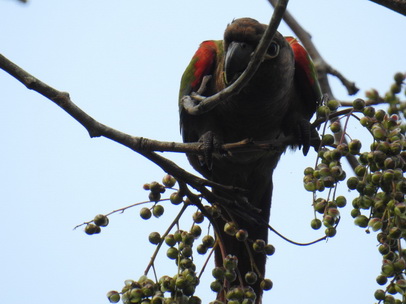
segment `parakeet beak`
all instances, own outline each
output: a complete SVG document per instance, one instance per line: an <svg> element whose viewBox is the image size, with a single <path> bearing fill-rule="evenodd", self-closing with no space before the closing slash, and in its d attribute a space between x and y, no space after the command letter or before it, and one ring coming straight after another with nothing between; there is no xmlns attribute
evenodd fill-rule
<svg viewBox="0 0 406 304"><path fill-rule="evenodd" d="M240 75L241 75L248 65L252 54L254 50L253 46L249 44L241 42L231 42L226 52L224 68L226 84L230 84L237 80Z"/></svg>

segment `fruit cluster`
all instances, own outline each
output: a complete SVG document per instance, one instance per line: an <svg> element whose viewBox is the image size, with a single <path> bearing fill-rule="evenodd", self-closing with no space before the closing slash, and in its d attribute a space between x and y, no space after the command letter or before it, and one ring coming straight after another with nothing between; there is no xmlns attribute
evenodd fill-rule
<svg viewBox="0 0 406 304"><path fill-rule="evenodd" d="M166 244L168 247L166 254L168 258L174 261L177 267L177 272L173 277L165 275L155 282L144 275L138 281L130 280L125 281L125 285L121 292L111 291L106 295L111 303L117 303L121 299L124 304L128 303L141 304L172 304L176 303L193 304L200 304L201 300L197 297L193 295L196 287L199 283L199 279L196 272L196 266L193 260L193 245L196 239L200 237L203 229L196 223L201 223L204 219L203 213L197 212L193 215L194 223L189 231L178 230L174 233L167 233L161 236L160 232L151 232L148 237L150 243L157 245L157 252L162 244ZM142 219L147 220L153 216L159 218L164 212L164 208L160 202L162 202L161 195L166 189L171 188L175 185L176 181L172 176L166 174L161 183L153 182L144 185L144 189L149 191L149 200L155 203L151 208L143 207L140 211L140 215ZM173 192L170 197L171 204L178 205L185 201L183 196L178 192ZM214 239L209 234L203 238L203 243L206 248L214 245Z"/></svg>
<svg viewBox="0 0 406 304"><path fill-rule="evenodd" d="M101 214L97 214L99 215L96 215L92 222L88 223L85 227L85 233L89 235L101 233L101 227L106 227L109 223L109 218L105 215Z"/></svg>
<svg viewBox="0 0 406 304"><path fill-rule="evenodd" d="M232 255L227 255L223 262L223 267L216 267L212 270L212 274L215 279L216 280L211 283L210 287L213 291L218 293L222 291L223 287L227 284L234 282L237 278L237 269L238 261L237 257ZM237 285L227 289L225 296L228 304L251 304L255 303L256 295L253 289L249 286ZM258 279L257 273L251 271L246 273L244 277L245 281L248 285L252 285L256 283ZM264 290L270 290L273 285L272 281L268 279L263 279L260 284L261 288ZM209 304L225 304L221 301L217 300Z"/></svg>
<svg viewBox="0 0 406 304"><path fill-rule="evenodd" d="M346 198L342 196L335 197L335 191L331 191L335 189L340 181L346 180L346 173L341 166L341 158L345 156L349 153L356 154L359 152L360 144L359 140L352 140L349 144L343 143L335 144L335 137L331 134L323 134L321 141L321 145L318 151L317 164L315 168L309 167L304 170L304 188L308 191L314 193L314 197L313 206L316 214L318 213L322 215L322 221L316 217L311 222L311 227L316 230L321 228L322 224L325 228L325 235L332 238L336 233L336 227L340 219L340 213L338 208L343 208L346 204ZM319 118L326 119L336 112L340 104L334 100L329 100L324 106L320 106L317 112ZM333 134L342 132L340 120L336 119L330 125L330 129ZM327 188L329 191L328 199L320 198L316 198L316 192L322 192Z"/></svg>
<svg viewBox="0 0 406 304"><path fill-rule="evenodd" d="M167 304L202 304L201 300L195 296L187 296L182 290L187 290L185 287L181 288L178 286L186 286L189 279L190 271L185 271L181 272L184 273L185 278L180 275L172 278L168 276L161 277L158 282L155 282L144 275L138 281L130 280L126 280L121 292L111 291L106 294L111 303L118 303L121 299L123 304ZM170 293L171 297L165 297L165 293Z"/></svg>
<svg viewBox="0 0 406 304"><path fill-rule="evenodd" d="M347 180L347 185L349 189L357 191L359 195L352 201L353 209L350 214L354 217L354 223L359 227L378 232L377 239L380 244L378 248L382 258L381 274L376 278L377 283L382 286L386 285L385 290L379 288L375 293L375 297L379 302L390 303L406 303L406 282L405 278L406 270L406 250L402 248L406 233L406 205L405 201L406 187L406 179L404 175L406 168L406 142L405 137L406 125L402 123L399 115L406 116L406 102L402 103L397 95L401 92L401 88L406 76L398 72L394 78L395 82L388 93L384 97L380 97L376 90L367 92L367 103L380 101L389 104L388 112L365 106L365 102L359 101L357 110L364 114L359 123L370 132L373 138L373 142L370 147L370 151L359 154L359 165L354 169L355 175ZM399 294L403 300L393 298L395 294Z"/></svg>
<svg viewBox="0 0 406 304"><path fill-rule="evenodd" d="M381 273L377 278L377 283L381 285L387 285L385 290L380 289L376 291L375 298L386 303L397 303L392 294L400 294L404 299L406 291L406 282L404 278L406 267L406 252L402 247L402 241L406 235L406 205L405 201L406 187L406 179L404 175L406 168L406 145L404 128L397 114L389 115L382 110L374 111L366 107L363 112L365 116L361 119L360 123L370 131L374 139L370 151L361 153L359 157L360 164L355 169L355 176L348 179L347 184L349 189L355 190L360 194L352 201L353 209L350 214L354 217L354 223L363 228L369 227L373 231L379 232L377 238L380 244L379 251L383 256Z"/></svg>
<svg viewBox="0 0 406 304"><path fill-rule="evenodd" d="M327 134L322 136L322 146L319 151L318 156L321 162L314 168L305 168L304 187L314 193L314 211L323 214L322 221L316 218L312 220L311 225L314 229L319 229L323 224L326 228L326 236L333 236L339 220L339 213L336 207L343 207L346 203L345 197L341 196L335 197L335 191L329 191L329 196L333 192L333 199L316 198L316 191L322 191L326 188L335 188L338 182L345 179L345 174L342 170L340 163L340 158L349 154L357 157L359 165L354 168L355 176L349 177L346 182L349 189L359 192L352 202L351 215L354 219L355 225L378 233L379 251L382 255L381 273L376 280L379 285L386 285L385 290L379 288L375 293L375 298L381 303L406 303L406 249L402 248L406 234L406 179L404 174L406 170L406 142L405 137L406 125L402 123L400 116L406 117L406 102L402 103L397 95L401 92L405 78L405 74L397 73L395 77L395 82L388 93L382 98L374 89L367 93L368 100L356 99L352 105L352 109L342 112L346 117L363 115L359 120L360 124L368 130L373 140L369 151L361 152L361 142L355 139L350 141L348 145L339 142L335 144L334 136ZM329 117L334 110L328 104L318 111L321 116ZM368 105L386 102L389 106L388 112ZM335 133L343 131L340 124L336 121L330 125L331 132ZM395 299L394 294L399 294L403 300Z"/></svg>

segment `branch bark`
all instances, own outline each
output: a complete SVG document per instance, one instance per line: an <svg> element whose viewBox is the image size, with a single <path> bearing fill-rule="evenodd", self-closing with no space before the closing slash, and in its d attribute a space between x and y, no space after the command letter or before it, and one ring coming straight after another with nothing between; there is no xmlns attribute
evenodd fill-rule
<svg viewBox="0 0 406 304"><path fill-rule="evenodd" d="M376 3L385 7L389 9L399 13L406 16L406 1L404 0L369 0L372 2Z"/></svg>

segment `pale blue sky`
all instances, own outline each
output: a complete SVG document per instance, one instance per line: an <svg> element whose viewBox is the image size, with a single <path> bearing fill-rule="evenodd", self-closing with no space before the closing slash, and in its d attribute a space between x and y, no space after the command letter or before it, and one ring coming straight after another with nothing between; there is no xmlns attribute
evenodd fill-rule
<svg viewBox="0 0 406 304"><path fill-rule="evenodd" d="M0 216L0 242L0 302L9 304L32 303L107 303L106 292L112 289L121 289L124 279L138 278L143 272L154 249L147 241L148 232L156 228L162 232L178 207L168 207L162 220L141 221L137 208L111 217L109 227L96 236L87 236L81 230L71 231L74 226L103 213L146 199L148 194L142 188L143 183L161 179L164 173L156 166L129 150L105 139L90 139L82 127L55 105L36 93L29 90L0 70ZM269 21L272 10L266 0L206 0L151 1L33 0L25 6L10 0L0 0L0 52L32 74L57 89L69 92L73 101L100 122L133 135L168 141L180 141L177 107L177 94L180 76L200 42L207 39L221 39L226 24L234 18L249 16L265 23ZM265 295L266 303L302 303L311 304L374 303L375 278L380 272L380 257L377 252L375 233L368 235L352 224L349 207L344 209L337 237L310 247L298 247L288 244L271 234L270 240L276 247L276 254L269 259L267 276L274 281L274 289ZM406 23L404 17L366 0L290 1L290 11L312 35L315 43L326 60L364 90L374 87L384 92L392 82L392 74L406 68L404 31ZM298 241L309 241L321 236L322 232L315 232L308 226L312 218L311 195L302 189L302 169L315 162L314 152L305 158L299 153L287 152L274 175L275 185L271 224L287 236ZM206 304L215 297L204 285L212 281L208 272L198 290ZM350 99L337 81L332 79L335 96L346 100ZM190 170L184 155L164 154ZM175 273L174 267L167 271L168 260L164 259L158 275ZM283 24L279 30L286 35L292 34ZM339 189L346 194L343 184Z"/></svg>

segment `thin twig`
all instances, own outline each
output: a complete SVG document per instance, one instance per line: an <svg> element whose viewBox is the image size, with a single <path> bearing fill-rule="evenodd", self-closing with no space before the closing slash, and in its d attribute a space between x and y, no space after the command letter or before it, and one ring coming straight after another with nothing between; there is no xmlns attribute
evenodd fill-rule
<svg viewBox="0 0 406 304"><path fill-rule="evenodd" d="M148 200L150 201L145 201L132 204L128 206L117 209L110 212L104 215L106 217L119 212L123 213L125 211L130 208L144 204L150 203L154 203L155 202ZM93 222L95 220L91 220L86 222L85 222L74 227L73 230L74 230L84 225L86 225ZM171 199L162 199L159 201L166 201Z"/></svg>
<svg viewBox="0 0 406 304"><path fill-rule="evenodd" d="M287 238L274 229L272 226L268 225L268 228L273 232L284 240L292 244L299 246L308 246L314 244L323 240L327 239L327 236L322 237L314 241L307 243L299 243L291 240Z"/></svg>
<svg viewBox="0 0 406 304"><path fill-rule="evenodd" d="M175 225L176 225L186 209L187 209L188 205L184 203L181 210L180 210L178 214L172 222L165 232L161 237L161 240L157 246L146 269L145 268L144 274L147 275L149 271L149 270L153 265L156 257L159 251L159 250L163 243L165 238L170 232Z"/></svg>

